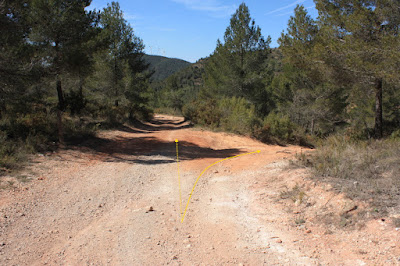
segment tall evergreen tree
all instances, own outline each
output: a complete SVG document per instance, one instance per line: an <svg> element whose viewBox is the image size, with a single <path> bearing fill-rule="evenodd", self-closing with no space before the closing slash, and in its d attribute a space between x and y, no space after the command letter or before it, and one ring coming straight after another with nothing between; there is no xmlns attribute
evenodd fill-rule
<svg viewBox="0 0 400 266"><path fill-rule="evenodd" d="M363 86L365 89L365 94L374 94L375 102L375 123L374 127L376 137L382 137L383 133L383 91L385 84L395 83L399 84L399 77L398 73L400 65L399 61L400 55L400 39L399 35L400 23L400 5L399 1L387 0L315 0L317 8L319 12L319 20L321 29L324 33L326 45L324 49L330 55L325 58L324 62L328 65L334 66L338 72L346 72L354 77L350 80L356 87Z"/></svg>
<svg viewBox="0 0 400 266"><path fill-rule="evenodd" d="M261 33L260 27L255 25L255 21L250 16L249 9L243 2L231 18L230 23L225 32L224 38L224 42L217 40L217 46L214 52L206 66L205 85L211 94L216 95L243 97L255 104L262 104L265 100L265 95L266 91L264 82L263 82L266 64L266 60L270 52L269 45L271 40L269 36L266 41Z"/></svg>
<svg viewBox="0 0 400 266"><path fill-rule="evenodd" d="M84 9L90 5L91 0L32 0L29 19L32 27L31 33L29 39L37 48L38 53L36 56L40 57L48 75L54 77L58 99L58 110L57 114L58 120L58 135L61 145L64 141L63 136L63 131L62 114L66 107L62 85L61 75L72 70L77 68L77 64L82 64L81 60L74 60L76 53L82 54L78 52L82 47L82 40L86 39L85 33L88 33L88 28L92 27L93 17L91 13Z"/></svg>
<svg viewBox="0 0 400 266"><path fill-rule="evenodd" d="M274 83L274 92L280 111L289 114L292 120L301 125L309 130L312 135L316 128L324 133L333 129L333 125L341 120L341 114L345 105L345 101L342 88L331 83L331 79L333 79L331 71L323 65L314 63L321 58L319 49L323 40L316 22L308 14L304 6L298 5L295 9L295 14L289 19L287 32L282 34L279 40L280 48L284 56L283 60L285 65L283 73L275 78Z"/></svg>
<svg viewBox="0 0 400 266"><path fill-rule="evenodd" d="M144 47L143 42L139 37L135 36L133 29L124 18L118 2L112 2L102 11L100 23L103 29L102 37L108 43L107 54L103 59L104 61L104 66L111 75L112 76L111 83L108 87L111 88L114 99L114 105L119 106L120 97L124 94L125 88L124 78L128 75L133 75L145 71L147 67L142 58ZM130 69L126 72L126 66Z"/></svg>

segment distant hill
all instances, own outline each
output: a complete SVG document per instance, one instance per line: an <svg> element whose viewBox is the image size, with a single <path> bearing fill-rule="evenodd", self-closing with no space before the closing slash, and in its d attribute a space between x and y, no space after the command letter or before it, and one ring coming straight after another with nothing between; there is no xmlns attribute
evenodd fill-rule
<svg viewBox="0 0 400 266"><path fill-rule="evenodd" d="M192 64L188 62L180 59L163 57L164 56L145 55L144 58L145 61L150 64L150 69L155 71L155 72L151 78L151 81L156 82L161 81L175 73L191 65Z"/></svg>

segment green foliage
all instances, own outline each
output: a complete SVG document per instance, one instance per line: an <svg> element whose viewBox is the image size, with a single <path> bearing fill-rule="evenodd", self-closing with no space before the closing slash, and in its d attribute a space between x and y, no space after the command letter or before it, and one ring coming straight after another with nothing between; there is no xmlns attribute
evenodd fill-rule
<svg viewBox="0 0 400 266"><path fill-rule="evenodd" d="M400 13L398 1L375 1L357 0L350 3L336 0L317 0L316 5L320 15L321 34L324 38L321 47L321 51L323 62L341 77L337 83L348 82L357 88L363 86L363 94L374 99L374 125L375 137L383 137L383 105L382 94L387 88L386 84L399 84L398 65L400 54L399 50L394 48L399 46L400 38L398 33ZM360 94L352 94L356 98L349 98L351 102L356 101ZM352 78L344 78L346 76Z"/></svg>
<svg viewBox="0 0 400 266"><path fill-rule="evenodd" d="M285 140L291 140L293 136L293 132L295 127L288 117L282 116L277 114L273 112L272 112L265 118L264 123L264 127L266 127L271 135L279 138Z"/></svg>
<svg viewBox="0 0 400 266"><path fill-rule="evenodd" d="M143 59L143 41L135 36L131 27L123 17L123 13L115 2L108 5L101 13L87 10L91 0L68 1L54 0L33 0L31 1L1 1L0 35L0 128L1 134L0 169L16 167L25 155L34 152L55 148L54 141L62 142L79 141L92 136L97 128L91 119L105 120L111 125L137 119L148 119L152 116L147 104L150 98L147 66ZM112 105L120 105L113 109Z"/></svg>
<svg viewBox="0 0 400 266"><path fill-rule="evenodd" d="M198 94L200 89L203 84L202 74L204 73L204 62L200 61L170 76L162 82L157 83L153 83L152 86L156 95L154 97L154 106L158 108L163 108L165 111L167 107L173 110L172 113L182 113L182 108L190 102L194 101L198 98Z"/></svg>
<svg viewBox="0 0 400 266"><path fill-rule="evenodd" d="M226 97L219 100L212 98L205 98L201 100L191 102L183 106L182 112L186 119L190 119L193 123L205 126L214 129L221 129L225 131L231 132L244 135L250 135L253 130L254 126L258 124L259 120L255 114L255 107L243 98L232 97L230 98Z"/></svg>
<svg viewBox="0 0 400 266"><path fill-rule="evenodd" d="M330 76L330 72L325 66L318 63L318 56L320 55L319 46L322 41L319 30L316 23L307 13L306 9L302 6L297 6L295 10L295 15L290 18L288 25L287 33L282 35L279 41L284 57L285 64L283 74L276 76L272 85L274 96L277 101L279 111L288 115L295 123L300 125L313 135L314 134L325 135L332 132L336 124L344 121L343 115L346 105L346 95L343 87L335 85Z"/></svg>
<svg viewBox="0 0 400 266"><path fill-rule="evenodd" d="M138 73L145 71L147 67L144 62L143 55L144 45L141 39L134 35L133 29L123 17L123 13L120 9L118 2L111 2L103 11L101 16L100 23L103 29L100 37L105 40L108 45L107 49L101 52L98 56L97 72L101 74L97 74L97 86L101 88L108 96L114 99L115 106L118 106L121 100L123 101L123 96L126 96L125 92L126 86L132 91L132 82L129 80ZM132 93L128 93L131 97L132 100ZM138 96L140 93L136 93Z"/></svg>
<svg viewBox="0 0 400 266"><path fill-rule="evenodd" d="M400 129L395 131L391 134L390 138L394 140L400 140Z"/></svg>
<svg viewBox="0 0 400 266"><path fill-rule="evenodd" d="M26 159L26 151L22 149L24 148L23 147L20 142L10 141L10 140L5 132L1 131L0 132L0 174L11 168L16 168L20 163Z"/></svg>
<svg viewBox="0 0 400 266"><path fill-rule="evenodd" d="M206 98L196 101L192 101L184 106L182 111L185 118L190 119L193 123L211 128L218 128L220 124L221 115L217 100L212 98Z"/></svg>
<svg viewBox="0 0 400 266"><path fill-rule="evenodd" d="M306 144L302 141L302 137L299 133L298 129L296 125L292 123L288 116L283 116L282 114L278 114L272 111L264 120L261 126L257 126L254 131L254 136L264 142L269 143L285 144L287 143Z"/></svg>
<svg viewBox="0 0 400 266"><path fill-rule="evenodd" d="M218 103L218 107L220 115L220 119L219 126L224 130L235 133L246 135L252 132L254 126L257 122L257 118L255 114L255 109L254 105L249 104L244 98L239 98L233 97L231 98L225 98L221 99Z"/></svg>
<svg viewBox="0 0 400 266"><path fill-rule="evenodd" d="M265 82L268 72L264 71L267 67L268 54L270 53L269 45L271 40L269 36L266 41L261 33L261 29L255 25L255 21L251 19L248 7L242 3L231 19L224 36L224 44L218 40L216 49L206 64L205 73L205 90L214 97L242 97L246 99L256 106L256 110L259 114L264 115L268 112L268 108L264 104L268 99L269 96L266 89Z"/></svg>

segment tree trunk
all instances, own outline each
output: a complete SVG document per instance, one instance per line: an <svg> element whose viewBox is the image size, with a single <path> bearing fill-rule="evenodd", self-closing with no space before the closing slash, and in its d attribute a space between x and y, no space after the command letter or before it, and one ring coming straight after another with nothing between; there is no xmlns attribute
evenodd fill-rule
<svg viewBox="0 0 400 266"><path fill-rule="evenodd" d="M375 92L375 127L374 129L376 138L382 138L383 134L383 110L382 106L383 90L383 84L382 79L377 79L376 83Z"/></svg>
<svg viewBox="0 0 400 266"><path fill-rule="evenodd" d="M64 144L64 134L62 118L63 116L63 112L65 108L65 104L64 97L61 84L61 80L57 76L56 86L58 97L58 105L57 116L58 136L60 146L63 146Z"/></svg>

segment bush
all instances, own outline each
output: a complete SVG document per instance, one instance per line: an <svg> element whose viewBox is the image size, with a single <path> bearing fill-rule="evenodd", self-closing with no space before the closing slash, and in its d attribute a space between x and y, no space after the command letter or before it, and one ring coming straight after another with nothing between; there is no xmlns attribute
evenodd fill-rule
<svg viewBox="0 0 400 266"><path fill-rule="evenodd" d="M87 123L83 120L70 118L71 117L65 117L64 122L64 132L65 138L67 142L78 143L87 139L95 136L96 131L98 130L99 124Z"/></svg>
<svg viewBox="0 0 400 266"><path fill-rule="evenodd" d="M186 118L184 119L191 120L193 123L197 113L197 110L195 102L190 102L182 107L182 115Z"/></svg>
<svg viewBox="0 0 400 266"><path fill-rule="evenodd" d="M255 108L243 98L231 97L233 98L224 98L219 100L211 98L208 98L204 100L199 100L191 102L183 106L182 111L185 118L191 120L193 123L215 129L221 129L226 131L244 135L250 135L254 127L258 122L255 112Z"/></svg>
<svg viewBox="0 0 400 266"><path fill-rule="evenodd" d="M239 98L233 97L231 98L225 98L219 101L218 105L219 113L221 114L220 123L220 127L225 130L231 132L244 135L251 133L254 127L257 123L257 119L255 113L255 109L254 105L249 104L244 98Z"/></svg>
<svg viewBox="0 0 400 266"><path fill-rule="evenodd" d="M6 133L2 131L0 131L0 174L8 169L15 168L19 166L20 162L24 161L26 157L26 152L23 148L22 142L18 141L11 141L8 137Z"/></svg>
<svg viewBox="0 0 400 266"><path fill-rule="evenodd" d="M301 135L298 128L290 121L289 117L280 115L273 112L271 112L264 120L262 127L256 127L254 131L255 137L260 140L267 143L275 143L279 144L290 143L302 144L303 137Z"/></svg>
<svg viewBox="0 0 400 266"><path fill-rule="evenodd" d="M42 112L40 113L16 114L12 116L7 116L0 120L0 172L17 169L25 162L28 155L37 152L52 150L56 148L54 144L58 139L56 118L54 114ZM65 116L64 119L64 132L66 141L78 141L93 136L97 129L96 125L86 123L82 120Z"/></svg>
<svg viewBox="0 0 400 266"><path fill-rule="evenodd" d="M40 112L36 113L20 114L11 115L4 117L0 122L0 129L7 133L8 137L12 139L16 139L20 138L25 140L29 135L46 135L50 136L56 133L56 119L54 115L48 114L44 112Z"/></svg>
<svg viewBox="0 0 400 266"><path fill-rule="evenodd" d="M390 138L394 140L400 140L400 130L396 130L398 131L394 131L391 135Z"/></svg>
<svg viewBox="0 0 400 266"><path fill-rule="evenodd" d="M119 107L111 106L105 106L100 114L101 117L105 119L105 123L109 129L110 128L117 127L124 123L128 121L127 113L124 107L118 106Z"/></svg>
<svg viewBox="0 0 400 266"><path fill-rule="evenodd" d="M217 100L212 98L206 98L208 99L194 101L190 103L185 105L182 109L183 114L185 118L190 119L193 123L212 128L218 128L220 125L221 114L219 109Z"/></svg>

